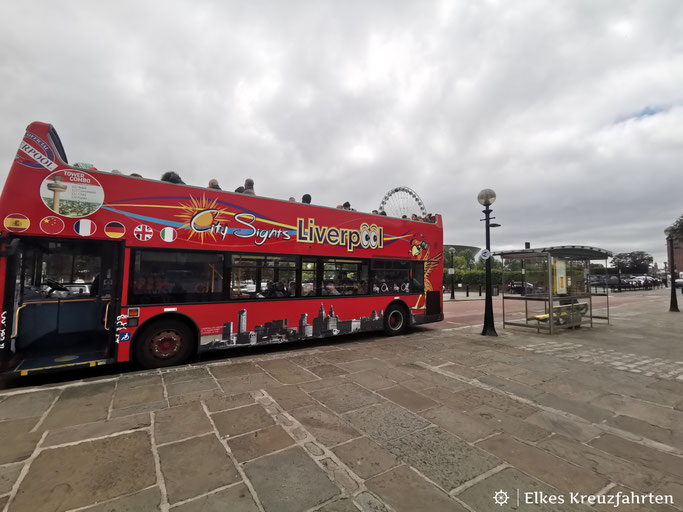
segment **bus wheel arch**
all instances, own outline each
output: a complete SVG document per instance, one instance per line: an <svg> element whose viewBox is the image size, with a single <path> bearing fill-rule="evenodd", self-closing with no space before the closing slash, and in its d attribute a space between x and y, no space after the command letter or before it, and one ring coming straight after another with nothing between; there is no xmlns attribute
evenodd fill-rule
<svg viewBox="0 0 683 512"><path fill-rule="evenodd" d="M393 300L387 307L384 312L384 331L386 335L391 336L405 334L409 329L411 321L410 310L405 302L398 300Z"/></svg>
<svg viewBox="0 0 683 512"><path fill-rule="evenodd" d="M178 365L186 363L196 354L199 340L199 330L195 322L188 316L178 313L166 313L152 317L147 320L137 329L133 338L132 351L133 360L145 368L158 368Z"/></svg>

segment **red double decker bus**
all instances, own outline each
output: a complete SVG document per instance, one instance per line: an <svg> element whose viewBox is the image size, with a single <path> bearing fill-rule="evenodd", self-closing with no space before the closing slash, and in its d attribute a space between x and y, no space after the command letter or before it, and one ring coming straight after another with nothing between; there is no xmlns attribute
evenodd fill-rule
<svg viewBox="0 0 683 512"><path fill-rule="evenodd" d="M0 330L0 363L3 371L17 371L24 375L39 370L132 361L149 368L180 364L203 352L240 346L278 343L382 329L391 335L403 333L409 326L442 320L442 222L426 223L177 184L70 166L54 127L35 121L28 127L6 181L0 200L2 231L0 254L1 323Z"/></svg>

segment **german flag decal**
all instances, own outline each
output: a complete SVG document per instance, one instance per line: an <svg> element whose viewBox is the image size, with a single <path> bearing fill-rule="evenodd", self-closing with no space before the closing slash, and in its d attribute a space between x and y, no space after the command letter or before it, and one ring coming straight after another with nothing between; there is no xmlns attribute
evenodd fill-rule
<svg viewBox="0 0 683 512"><path fill-rule="evenodd" d="M4 227L12 232L23 232L27 230L30 225L30 221L28 217L22 214L16 213L5 216L4 221Z"/></svg>
<svg viewBox="0 0 683 512"><path fill-rule="evenodd" d="M105 233L108 237L116 239L120 238L125 235L126 230L124 225L122 223L115 221L107 223L104 229Z"/></svg>

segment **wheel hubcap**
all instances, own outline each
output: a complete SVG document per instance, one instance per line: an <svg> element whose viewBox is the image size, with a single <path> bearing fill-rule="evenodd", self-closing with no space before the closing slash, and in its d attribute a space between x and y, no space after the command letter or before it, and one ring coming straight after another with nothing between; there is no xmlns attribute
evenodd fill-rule
<svg viewBox="0 0 683 512"><path fill-rule="evenodd" d="M397 330L401 328L403 323L403 317L400 312L396 311L395 311L390 314L389 319L389 325L392 330Z"/></svg>
<svg viewBox="0 0 683 512"><path fill-rule="evenodd" d="M173 330L163 330L165 331L160 331L153 336L151 346L153 355L158 358L163 359L167 359L175 355L180 351L182 344L182 338L178 332Z"/></svg>

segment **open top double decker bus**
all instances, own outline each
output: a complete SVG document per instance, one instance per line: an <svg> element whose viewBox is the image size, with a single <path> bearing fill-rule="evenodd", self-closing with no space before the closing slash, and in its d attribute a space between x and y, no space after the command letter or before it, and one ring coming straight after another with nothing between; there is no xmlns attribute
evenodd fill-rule
<svg viewBox="0 0 683 512"><path fill-rule="evenodd" d="M403 333L409 326L442 320L442 220L426 223L177 184L70 166L57 134L51 125L34 121L28 127L6 181L0 200L1 237L0 242L0 363L2 371L16 371L24 375L40 370L133 361L148 368L180 364L201 353L219 349L326 337L381 329L391 335Z"/></svg>

